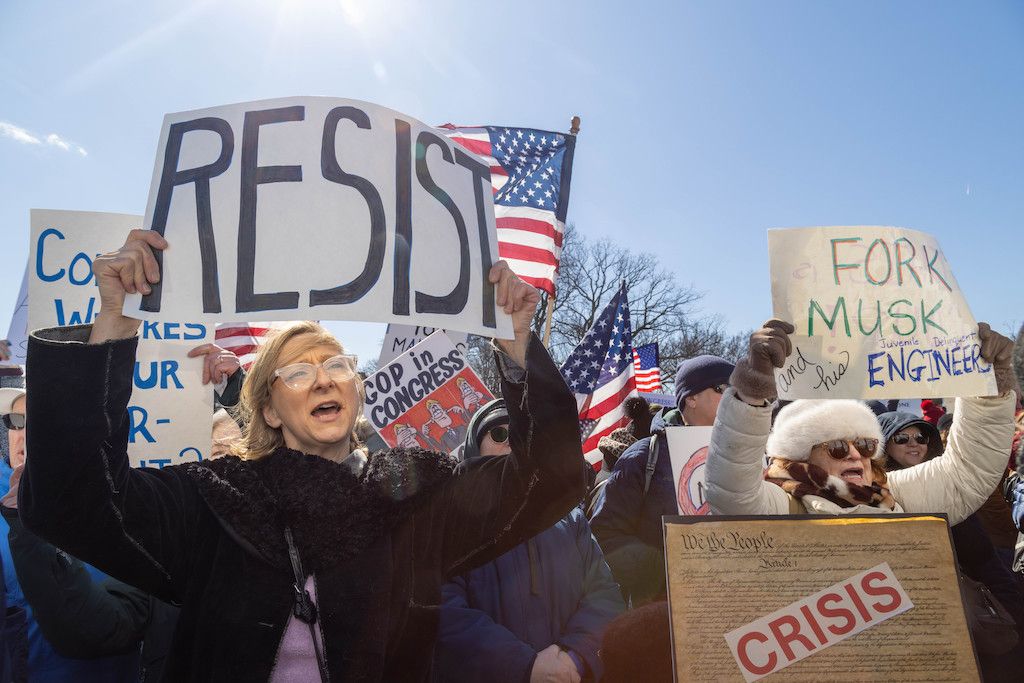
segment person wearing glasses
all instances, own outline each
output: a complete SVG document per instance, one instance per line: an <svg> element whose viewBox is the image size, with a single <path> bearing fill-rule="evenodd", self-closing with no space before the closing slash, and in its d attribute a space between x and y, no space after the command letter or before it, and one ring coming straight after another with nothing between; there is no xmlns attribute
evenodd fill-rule
<svg viewBox="0 0 1024 683"><path fill-rule="evenodd" d="M796 400L781 409L772 425L772 403L777 396L774 369L782 367L793 348L790 336L795 328L787 322L772 319L750 336L748 355L739 361L718 411L707 458L706 481L711 514L749 515L810 514L857 514L903 512L945 512L951 525L959 523L980 507L998 483L1007 462L1007 448L1012 438L1016 383L1010 363L1013 342L979 323L980 354L993 368L999 391L995 396L958 399L949 444L943 457L929 460L887 474L883 465L887 444L874 413L860 400ZM763 465L766 454L770 461L766 472Z"/></svg>
<svg viewBox="0 0 1024 683"><path fill-rule="evenodd" d="M139 323L120 314L126 292L147 292L161 275L153 252L168 247L167 241L155 232L136 230L121 249L93 261L102 308L93 325L35 331L29 339L32 392L27 419L45 421L48 428L29 433L29 457L18 502L26 526L84 560L96 563L115 577L182 607L164 673L167 680L212 681L426 681L430 679L443 582L493 559L557 522L583 497L584 477L575 400L548 354L529 328L540 295L499 261L486 276L495 287L495 302L513 317L514 340L496 341L496 360L509 410L511 452L458 470L446 455L415 448L386 450L369 456L352 435L364 398L355 360L325 328L307 321L282 330L262 347L243 385L240 406L246 427L231 456L158 469L130 469L126 452L129 424L127 417Z"/></svg>
<svg viewBox="0 0 1024 683"><path fill-rule="evenodd" d="M664 549L661 516L678 514L669 447L664 433L667 426L711 426L733 369L733 364L717 356L704 355L681 361L675 376L676 408L655 416L650 427L651 436L637 441L618 458L611 474L593 495L591 525L625 597L635 607L665 595Z"/></svg>
<svg viewBox="0 0 1024 683"><path fill-rule="evenodd" d="M881 428L885 459L884 466L887 472L913 466L942 454L943 450L943 442L937 427L926 421L921 417L907 412L892 411L881 414L877 418Z"/></svg>
<svg viewBox="0 0 1024 683"><path fill-rule="evenodd" d="M435 677L436 683L513 683L557 681L569 683L601 680L602 668L598 653L604 629L625 607L618 587L581 509L576 507L554 525L483 566L450 580L443 586ZM498 398L482 406L471 418L461 456L460 469L477 466L478 461L508 456L511 452L509 414L504 400Z"/></svg>

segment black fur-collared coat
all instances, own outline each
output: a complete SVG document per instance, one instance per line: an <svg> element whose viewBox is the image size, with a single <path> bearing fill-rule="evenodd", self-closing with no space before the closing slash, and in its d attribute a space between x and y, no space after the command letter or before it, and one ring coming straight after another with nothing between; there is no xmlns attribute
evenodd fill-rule
<svg viewBox="0 0 1024 683"><path fill-rule="evenodd" d="M60 548L161 599L182 606L164 680L181 681L265 681L272 674L283 633L293 609L293 578L283 528L290 525L306 571L314 577L327 666L332 681L421 681L429 679L442 582L497 557L558 521L583 496L584 478L575 402L550 358L535 337L531 342L525 374L505 372L502 391L509 408L513 456L485 459L455 474L451 460L426 451L397 449L374 454L360 473L323 459L282 448L257 462L232 458L153 469L130 469L126 452L129 425L126 408L131 392L136 339L88 345L89 327L39 330L29 342L28 459L18 503L25 525Z"/></svg>

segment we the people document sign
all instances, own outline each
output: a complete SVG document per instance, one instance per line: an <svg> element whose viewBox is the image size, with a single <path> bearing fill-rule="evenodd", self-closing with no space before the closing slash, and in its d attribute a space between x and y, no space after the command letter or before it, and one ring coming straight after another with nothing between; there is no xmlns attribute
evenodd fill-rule
<svg viewBox="0 0 1024 683"><path fill-rule="evenodd" d="M975 682L979 680L946 519L938 515L893 515L861 516L665 517L664 532L675 673L678 682L825 681L885 681L891 683L918 681Z"/></svg>

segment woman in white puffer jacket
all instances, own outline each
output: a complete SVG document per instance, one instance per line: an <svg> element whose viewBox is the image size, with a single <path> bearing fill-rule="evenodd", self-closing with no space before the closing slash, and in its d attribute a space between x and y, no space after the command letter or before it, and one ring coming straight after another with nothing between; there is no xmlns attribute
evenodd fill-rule
<svg viewBox="0 0 1024 683"><path fill-rule="evenodd" d="M777 395L773 369L782 367L791 350L792 324L772 319L750 337L749 356L738 363L718 409L706 464L707 496L713 514L746 515L884 513L947 513L950 524L957 524L980 507L996 487L1005 468L1014 428L1015 380L1010 362L1014 344L982 323L978 326L982 357L993 365L999 396L957 399L953 422L944 456L886 475L882 463L884 444L875 416L862 402L849 400L798 400L781 409L772 427L772 402ZM766 472L763 466L766 453L771 461Z"/></svg>

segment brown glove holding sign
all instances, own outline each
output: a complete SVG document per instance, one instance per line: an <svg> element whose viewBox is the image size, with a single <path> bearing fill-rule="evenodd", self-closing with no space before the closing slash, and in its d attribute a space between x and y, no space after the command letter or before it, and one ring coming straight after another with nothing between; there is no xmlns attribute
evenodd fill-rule
<svg viewBox="0 0 1024 683"><path fill-rule="evenodd" d="M774 372L776 368L782 368L786 358L794 351L789 335L795 331L795 327L791 323L778 319L769 319L762 327L750 336L748 355L737 363L730 379L730 383L735 389L742 400L753 405L760 405L777 399L777 390Z"/></svg>
<svg viewBox="0 0 1024 683"><path fill-rule="evenodd" d="M997 385L998 394L1002 395L1009 391L1019 391L1012 363L1014 344L1012 340L992 330L988 323L980 322L978 326L978 335L981 346L980 351L981 357L992 365Z"/></svg>

